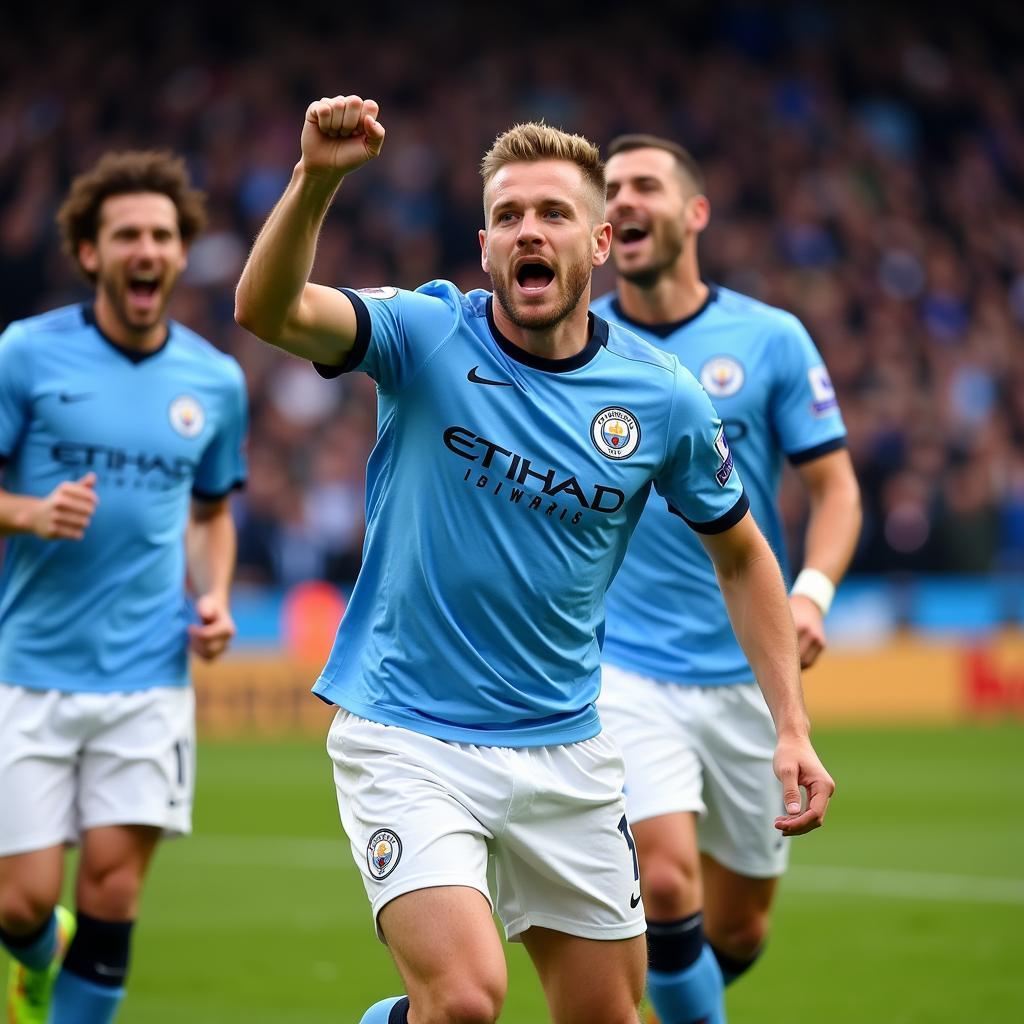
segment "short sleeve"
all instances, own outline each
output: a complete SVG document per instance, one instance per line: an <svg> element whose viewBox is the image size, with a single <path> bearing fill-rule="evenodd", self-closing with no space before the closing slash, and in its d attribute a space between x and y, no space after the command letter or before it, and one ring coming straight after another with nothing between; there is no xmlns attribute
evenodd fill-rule
<svg viewBox="0 0 1024 1024"><path fill-rule="evenodd" d="M364 371L385 391L399 391L415 376L431 355L453 333L459 318L458 294L452 285L450 294L443 289L435 289L432 294L386 287L358 290L341 289L350 300L356 313L357 331L355 342L347 360L339 366L313 365L322 376L333 377L345 372Z"/></svg>
<svg viewBox="0 0 1024 1024"><path fill-rule="evenodd" d="M749 507L722 424L708 396L688 371L678 364L667 439L665 464L655 483L655 487L668 503L670 510L679 515L697 532L711 534L722 532L739 522Z"/></svg>
<svg viewBox="0 0 1024 1024"><path fill-rule="evenodd" d="M830 377L821 357L807 331L795 317L787 316L774 348L776 375L771 396L771 418L782 448L792 462L800 463L845 446L846 432Z"/></svg>
<svg viewBox="0 0 1024 1024"><path fill-rule="evenodd" d="M215 501L221 499L233 490L244 485L247 473L244 449L248 417L248 405L244 376L237 364L233 364L234 373L224 394L216 431L202 454L193 483L193 495L200 500Z"/></svg>
<svg viewBox="0 0 1024 1024"><path fill-rule="evenodd" d="M17 323L13 323L0 336L0 461L7 461L13 456L19 445L31 415L32 369L24 329Z"/></svg>

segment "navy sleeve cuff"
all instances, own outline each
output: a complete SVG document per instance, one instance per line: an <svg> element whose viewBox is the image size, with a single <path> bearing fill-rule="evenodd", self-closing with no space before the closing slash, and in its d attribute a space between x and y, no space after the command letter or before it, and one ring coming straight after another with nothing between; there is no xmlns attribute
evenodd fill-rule
<svg viewBox="0 0 1024 1024"><path fill-rule="evenodd" d="M669 503L669 510L681 518L696 532L709 535L721 533L729 529L738 523L749 510L750 503L745 490L731 509L716 519L709 522L699 522L691 520Z"/></svg>
<svg viewBox="0 0 1024 1024"><path fill-rule="evenodd" d="M372 327L369 313L364 302L357 292L346 288L338 288L351 301L356 317L357 325L356 336L352 347L344 361L338 365L330 365L313 362L314 369L324 378L333 379L356 368L363 361L369 346Z"/></svg>
<svg viewBox="0 0 1024 1024"><path fill-rule="evenodd" d="M814 447L797 452L787 454L788 461L795 466L808 462L846 447L846 439L844 435L822 443Z"/></svg>
<svg viewBox="0 0 1024 1024"><path fill-rule="evenodd" d="M192 497L197 500L211 503L218 502L229 496L233 491L243 489L246 484L246 480L240 478L232 483L230 487L226 490L218 493L206 491L195 487L192 490Z"/></svg>

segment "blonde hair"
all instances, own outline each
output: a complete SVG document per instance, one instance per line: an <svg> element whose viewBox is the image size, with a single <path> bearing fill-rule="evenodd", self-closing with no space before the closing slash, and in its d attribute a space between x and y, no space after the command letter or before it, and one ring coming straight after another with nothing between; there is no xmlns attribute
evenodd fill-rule
<svg viewBox="0 0 1024 1024"><path fill-rule="evenodd" d="M606 193L604 166L598 148L583 136L568 133L541 122L520 123L498 136L481 161L480 170L485 191L498 171L508 164L549 160L569 161L579 168L585 180L593 189L597 197L596 208L599 214L603 209Z"/></svg>

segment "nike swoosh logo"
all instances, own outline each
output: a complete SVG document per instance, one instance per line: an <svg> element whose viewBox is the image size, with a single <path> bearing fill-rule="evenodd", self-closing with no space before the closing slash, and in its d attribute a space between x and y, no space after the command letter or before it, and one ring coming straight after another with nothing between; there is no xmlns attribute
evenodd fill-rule
<svg viewBox="0 0 1024 1024"><path fill-rule="evenodd" d="M70 403L85 400L93 397L93 393L78 393L60 392L59 399L61 403Z"/></svg>
<svg viewBox="0 0 1024 1024"><path fill-rule="evenodd" d="M630 905L632 909L635 909L639 904L641 900L640 894L635 895L630 897Z"/></svg>
<svg viewBox="0 0 1024 1024"><path fill-rule="evenodd" d="M97 962L94 966L94 970L101 975L114 978L122 978L125 974L125 969L121 968L112 968Z"/></svg>
<svg viewBox="0 0 1024 1024"><path fill-rule="evenodd" d="M512 386L511 382L493 380L481 377L477 375L478 366L474 366L467 374L467 380L473 383L494 386Z"/></svg>

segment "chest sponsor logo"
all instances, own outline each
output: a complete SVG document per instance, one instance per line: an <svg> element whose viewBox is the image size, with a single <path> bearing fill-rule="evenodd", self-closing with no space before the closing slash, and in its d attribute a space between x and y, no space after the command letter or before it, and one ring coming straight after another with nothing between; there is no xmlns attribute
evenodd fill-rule
<svg viewBox="0 0 1024 1024"><path fill-rule="evenodd" d="M182 395L172 401L169 408L169 415L170 423L177 433L186 438L195 438L201 433L205 422L205 416L203 408L196 399L188 395Z"/></svg>
<svg viewBox="0 0 1024 1024"><path fill-rule="evenodd" d="M628 458L637 450L641 439L641 429L634 415L623 407L607 407L599 412L594 418L591 425L591 439L597 450L610 459L618 461Z"/></svg>
<svg viewBox="0 0 1024 1024"><path fill-rule="evenodd" d="M196 465L191 459L144 451L133 451L105 445L58 440L51 448L51 456L55 462L78 473L88 470L95 470L104 482L112 486L143 488L151 490L169 490L194 477Z"/></svg>
<svg viewBox="0 0 1024 1024"><path fill-rule="evenodd" d="M477 489L570 525L577 525L583 520L583 509L610 515L621 509L626 499L625 493L616 487L598 483L585 487L575 475L564 476L560 471L543 465L485 438L469 428L451 425L444 431L442 439L446 448L460 458L476 464L465 470L463 481Z"/></svg>
<svg viewBox="0 0 1024 1024"><path fill-rule="evenodd" d="M837 408L837 401L834 389L827 370L822 364L811 368L808 372L808 378L812 394L812 411L817 416L822 416Z"/></svg>
<svg viewBox="0 0 1024 1024"><path fill-rule="evenodd" d="M705 362L700 371L699 376L700 381L706 392L713 397L728 397L737 393L742 387L745 381L745 373L742 365L735 358L728 356L716 356Z"/></svg>
<svg viewBox="0 0 1024 1024"><path fill-rule="evenodd" d="M715 474L716 480L721 487L725 486L731 476L734 464L732 452L725 434L725 428L723 424L719 429L714 441L714 448L721 461L720 465Z"/></svg>

